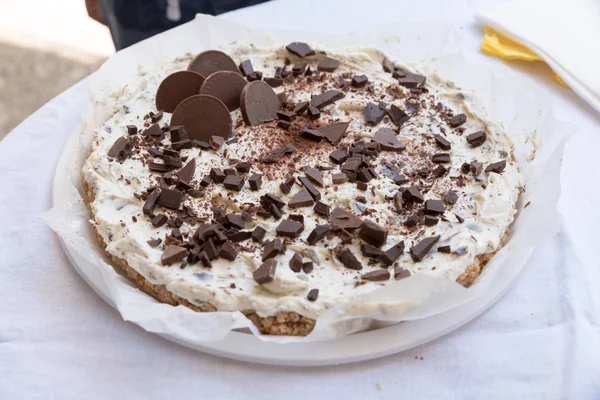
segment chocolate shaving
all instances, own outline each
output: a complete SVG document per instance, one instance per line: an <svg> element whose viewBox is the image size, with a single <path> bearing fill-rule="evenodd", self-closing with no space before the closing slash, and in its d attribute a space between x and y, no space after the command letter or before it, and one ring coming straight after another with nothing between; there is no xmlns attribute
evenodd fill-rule
<svg viewBox="0 0 600 400"><path fill-rule="evenodd" d="M361 279L363 280L370 281L385 281L390 279L390 273L388 270L384 269L378 269L365 274L361 275Z"/></svg>

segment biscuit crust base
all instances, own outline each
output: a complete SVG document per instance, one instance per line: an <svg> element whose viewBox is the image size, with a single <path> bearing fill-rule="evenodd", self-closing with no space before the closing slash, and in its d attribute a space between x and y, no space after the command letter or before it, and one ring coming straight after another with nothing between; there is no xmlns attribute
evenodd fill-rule
<svg viewBox="0 0 600 400"><path fill-rule="evenodd" d="M106 251L107 244L94 226L97 239L114 264L122 270L135 284L138 288L158 301L175 306L181 305L198 312L212 312L217 311L216 307L209 303L198 305L193 304L167 290L165 285L152 284L128 264L126 260L115 256ZM314 329L315 320L301 315L295 312L279 312L276 316L260 317L252 310L242 311L254 324L262 334L290 336L306 336ZM475 262L468 266L456 281L465 287L469 287L477 278L485 266L506 242L510 233L508 228L501 240L500 245L496 251L492 253L481 254L475 258ZM85 194L84 200L93 221L95 217L90 205L95 200L95 194L88 185L86 180L82 177L82 182Z"/></svg>

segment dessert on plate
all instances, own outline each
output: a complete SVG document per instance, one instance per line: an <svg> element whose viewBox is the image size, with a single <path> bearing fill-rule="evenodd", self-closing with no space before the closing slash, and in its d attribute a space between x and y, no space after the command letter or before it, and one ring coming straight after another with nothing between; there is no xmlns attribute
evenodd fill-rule
<svg viewBox="0 0 600 400"><path fill-rule="evenodd" d="M425 76L412 67L394 62L378 50L362 48L324 51L296 41L284 47L262 48L237 42L226 48L184 56L155 70L139 72L139 78L114 95L116 103L113 115L95 130L91 151L83 168L83 183L93 224L99 242L118 267L122 268L138 287L163 303L186 306L199 312L241 311L266 335L308 335L318 317L328 309L411 275L422 274L453 280L467 287L475 281L484 266L505 243L524 182L514 159L511 141L498 125L486 117L475 96L436 76Z"/></svg>

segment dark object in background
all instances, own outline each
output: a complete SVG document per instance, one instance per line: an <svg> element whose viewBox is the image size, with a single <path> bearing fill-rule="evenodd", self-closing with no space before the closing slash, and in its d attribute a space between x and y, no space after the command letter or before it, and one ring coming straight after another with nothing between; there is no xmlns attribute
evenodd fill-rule
<svg viewBox="0 0 600 400"><path fill-rule="evenodd" d="M103 22L110 28L111 33L116 50L120 50L145 39L194 19L197 13L217 15L234 10L263 3L269 0L97 0L100 4ZM90 8L90 3L94 3L94 0L86 0L86 5Z"/></svg>

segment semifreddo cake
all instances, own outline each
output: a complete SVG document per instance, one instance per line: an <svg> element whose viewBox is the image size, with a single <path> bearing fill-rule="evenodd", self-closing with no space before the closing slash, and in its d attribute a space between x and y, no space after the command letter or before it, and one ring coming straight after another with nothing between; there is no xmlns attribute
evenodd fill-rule
<svg viewBox="0 0 600 400"><path fill-rule="evenodd" d="M306 43L294 42L285 47L263 48L236 42L225 48L182 57L155 70L139 72L139 79L112 96L116 101L113 115L95 130L91 151L83 169L83 181L92 223L106 252L142 289L160 301L201 311L242 311L265 334L306 335L313 329L316 319L327 310L400 279L419 273L456 281L468 287L506 239L524 183L513 156L512 142L495 122L488 120L475 96L434 75L427 77L407 65L395 63L375 49L316 50Z"/></svg>

